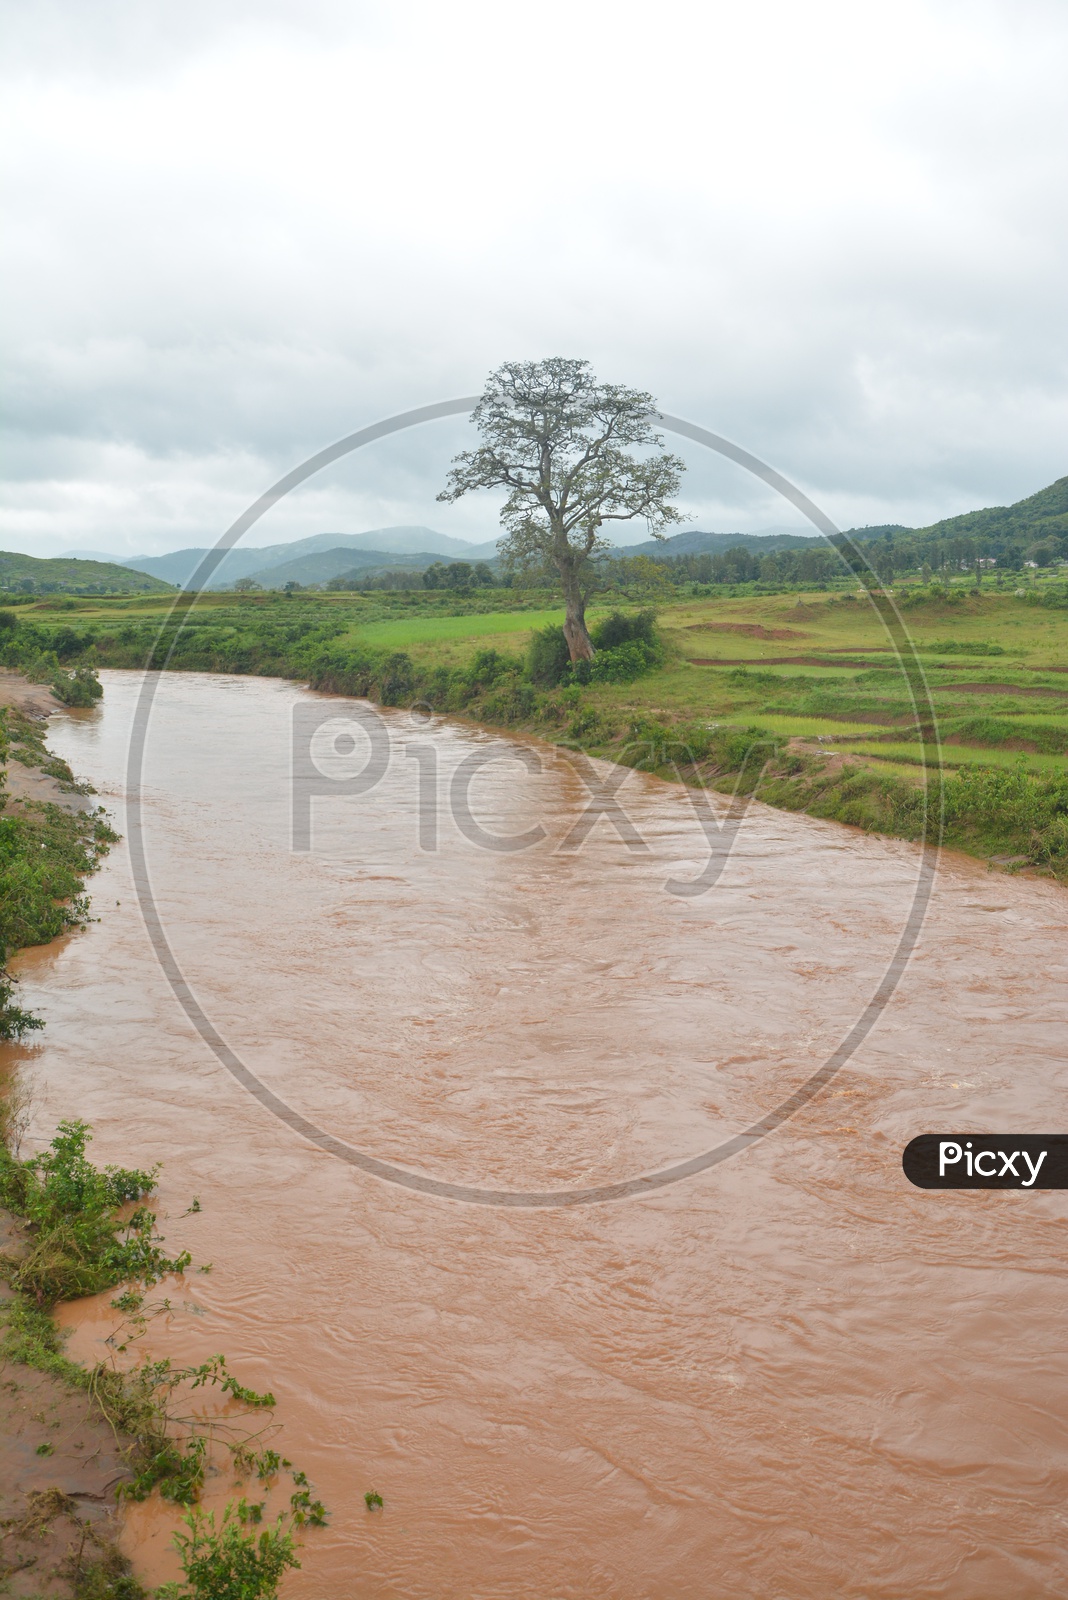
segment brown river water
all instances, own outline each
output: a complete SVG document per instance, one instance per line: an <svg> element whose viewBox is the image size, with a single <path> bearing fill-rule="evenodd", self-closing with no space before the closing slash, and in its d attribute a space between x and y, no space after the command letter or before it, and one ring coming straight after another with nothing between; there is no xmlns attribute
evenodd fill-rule
<svg viewBox="0 0 1068 1600"><path fill-rule="evenodd" d="M168 1245L213 1266L162 1286L175 1310L151 1323L142 1348L186 1363L224 1350L243 1382L275 1391L283 1451L306 1470L332 1514L283 1588L293 1600L828 1600L833 1597L1020 1597L1068 1595L1068 1471L1065 1241L1068 1194L917 1191L901 1175L900 1150L919 1131L1068 1131L1068 893L944 856L921 937L891 1003L850 1061L798 1115L723 1164L648 1193L573 1207L489 1207L407 1189L345 1163L281 1121L226 1071L177 1003L147 935L125 841L91 885L96 921L87 932L18 958L26 996L49 1026L19 1057L36 1086L38 1141L65 1115L93 1122L96 1160L163 1165L160 1214ZM173 674L161 681L146 745L144 841L159 916L189 989L219 1035L265 1086L318 1128L381 1161L457 1185L537 1193L602 1185L657 1171L719 1145L779 1104L836 1049L879 984L915 897L919 850L753 804L716 885L698 898L665 893L665 880L696 875L706 847L687 791L632 772L617 797L648 849L631 849L602 817L578 851L559 848L588 799L577 773L545 747L399 711L384 712L392 759L373 791L316 798L311 851L291 849L289 765L294 706L343 717L350 705L271 680ZM103 708L54 717L50 742L95 784L123 832L127 747L139 677L107 672ZM477 753L495 757L471 783L472 815L498 836L543 827L546 838L519 853L481 849L457 826L448 803L450 773ZM154 1582L173 1575L174 1510L150 1504L127 1513L125 1547ZM68 1310L74 1352L95 1358L115 1320L104 1300ZM428 849L430 747L439 764L437 850ZM364 757L322 754L327 771L351 773Z"/></svg>

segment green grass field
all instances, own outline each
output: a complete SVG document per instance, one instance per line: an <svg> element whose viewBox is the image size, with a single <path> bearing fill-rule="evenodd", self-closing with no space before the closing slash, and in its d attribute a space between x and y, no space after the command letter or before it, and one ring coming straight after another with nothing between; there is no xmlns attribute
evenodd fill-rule
<svg viewBox="0 0 1068 1600"><path fill-rule="evenodd" d="M411 617L371 622L354 627L347 636L371 648L393 650L410 649L415 646L474 641L482 645L489 641L515 646L519 635L523 643L532 629L546 626L551 623L562 625L564 613L562 609L520 613L496 612L472 616Z"/></svg>

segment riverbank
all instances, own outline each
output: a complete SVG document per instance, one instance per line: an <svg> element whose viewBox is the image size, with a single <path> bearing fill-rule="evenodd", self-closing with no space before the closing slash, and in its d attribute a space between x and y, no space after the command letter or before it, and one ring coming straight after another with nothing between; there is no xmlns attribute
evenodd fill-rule
<svg viewBox="0 0 1068 1600"><path fill-rule="evenodd" d="M2 797L4 812L10 812L13 803L29 800L58 806L69 811L87 810L86 796L92 791L77 789L69 767L48 752L44 744L44 731L48 717L61 708L62 703L47 684L31 682L16 671L0 671L0 708L8 745L3 756L5 770Z"/></svg>
<svg viewBox="0 0 1068 1600"><path fill-rule="evenodd" d="M27 1339L22 1296L0 1280L0 1592L11 1595L83 1595L94 1582L100 1594L120 1594L129 1567L116 1548L115 1488L129 1474L114 1428L102 1411L87 1405L85 1385L57 1371L58 1350ZM0 734L3 740L2 820L6 825L0 899L5 955L85 923L87 908L81 897L87 877L115 837L93 805L91 786L76 781L69 765L48 750L45 740L46 719L62 705L49 687L7 670L0 673ZM0 1161L19 1150L29 1099L9 1077L0 1084ZM0 1255L12 1263L24 1259L31 1246L24 1220L0 1208ZM9 1038L32 1030L37 1021L17 1005L9 983L3 982L3 1029ZM66 905L56 908L54 890L66 895Z"/></svg>
<svg viewBox="0 0 1068 1600"><path fill-rule="evenodd" d="M40 1025L16 1004L14 986L6 970L7 959L18 950L44 943L86 925L89 910L84 886L116 838L103 807L95 804L93 786L76 780L69 765L50 751L45 743L46 719L60 705L49 689L6 672L0 687L0 1039L18 1038Z"/></svg>
<svg viewBox="0 0 1068 1600"><path fill-rule="evenodd" d="M21 607L0 654L2 660L233 673L294 679L323 690L365 696L387 706L423 705L507 732L528 733L691 784L753 793L774 806L904 839L937 839L1001 868L1068 878L1068 598L1060 585L1017 593L917 587L900 590L893 615L879 599L838 592L657 598L662 665L632 681L541 686L531 675L526 654L532 631L560 620L552 595L485 591L476 598L431 593L203 595L197 597L62 601ZM915 652L903 671L894 640Z"/></svg>
<svg viewBox="0 0 1068 1600"><path fill-rule="evenodd" d="M153 1318L172 1314L169 1297L149 1302L147 1292L165 1280L172 1293L181 1286L191 1253L166 1254L156 1224L158 1171L93 1165L87 1150L93 1132L86 1122L45 1115L44 1126L59 1126L49 1143L28 1159L19 1147L40 1120L34 1101L45 1086L25 1077L26 1051L0 1050L0 1594L73 1600L148 1600L121 1545L117 1503L167 1502L189 1514L174 1532L185 1553L169 1552L173 1600L212 1600L244 1573L249 1596L271 1597L283 1570L298 1566L299 1530L325 1525L326 1512L305 1475L264 1443L275 1436L274 1396L241 1383L216 1351L199 1364L149 1361L137 1351ZM4 954L46 952L60 934L86 929L90 921L85 882L118 839L88 784L46 744L46 718L63 704L39 684L5 673L0 678L3 777L0 822L0 897ZM43 1019L17 1004L13 980L3 968L0 1029L8 1042L36 1036ZM105 1345L85 1362L73 1358L67 1341L86 1314L109 1324ZM214 1478L220 1521L201 1515L199 1503L207 1478ZM232 1497L251 1480L258 1500ZM83 1104L77 1089L66 1096L67 1106ZM194 1196L185 1215L202 1209Z"/></svg>

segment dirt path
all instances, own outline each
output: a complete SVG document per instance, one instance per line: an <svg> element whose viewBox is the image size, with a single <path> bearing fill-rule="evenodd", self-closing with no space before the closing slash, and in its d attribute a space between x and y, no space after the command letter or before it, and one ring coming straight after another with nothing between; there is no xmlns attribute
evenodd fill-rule
<svg viewBox="0 0 1068 1600"><path fill-rule="evenodd" d="M63 706L48 685L32 683L13 671L0 671L0 707L10 710L14 715L9 719L13 740L4 772L5 781L0 810L7 810L13 802L36 801L52 803L69 810L87 809L89 803L84 795L71 792L66 779L48 767L63 767L63 763L49 763L43 768L30 746L18 740L19 726L40 724Z"/></svg>
<svg viewBox="0 0 1068 1600"><path fill-rule="evenodd" d="M46 717L59 708L61 704L48 685L30 682L23 676L13 671L0 669L0 707L13 707L32 717L39 718Z"/></svg>
<svg viewBox="0 0 1068 1600"><path fill-rule="evenodd" d="M90 1416L87 1397L52 1377L15 1361L0 1361L0 1593L10 1597L69 1596L79 1560L86 1567L112 1545L117 1531L114 1488L125 1472L113 1431L103 1418ZM0 1212L0 1248L9 1249L18 1245L9 1216Z"/></svg>

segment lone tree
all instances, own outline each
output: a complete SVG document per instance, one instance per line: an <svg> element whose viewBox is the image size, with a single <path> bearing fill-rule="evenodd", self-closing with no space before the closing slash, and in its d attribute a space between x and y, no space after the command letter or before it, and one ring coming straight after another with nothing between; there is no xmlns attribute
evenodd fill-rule
<svg viewBox="0 0 1068 1600"><path fill-rule="evenodd" d="M497 487L508 489L501 520L507 532L498 547L511 564L520 568L556 567L567 608L563 630L572 660L593 658L594 648L585 624L585 608L594 579L593 554L608 546L600 531L606 522L644 518L655 538L665 526L684 520L670 499L677 491L685 463L663 451L663 441L650 424L654 403L651 394L597 381L587 361L555 358L539 362L508 362L491 374L472 417L483 443L456 456L439 500L453 502L472 490ZM641 457L628 453L627 446L650 446L652 453Z"/></svg>

